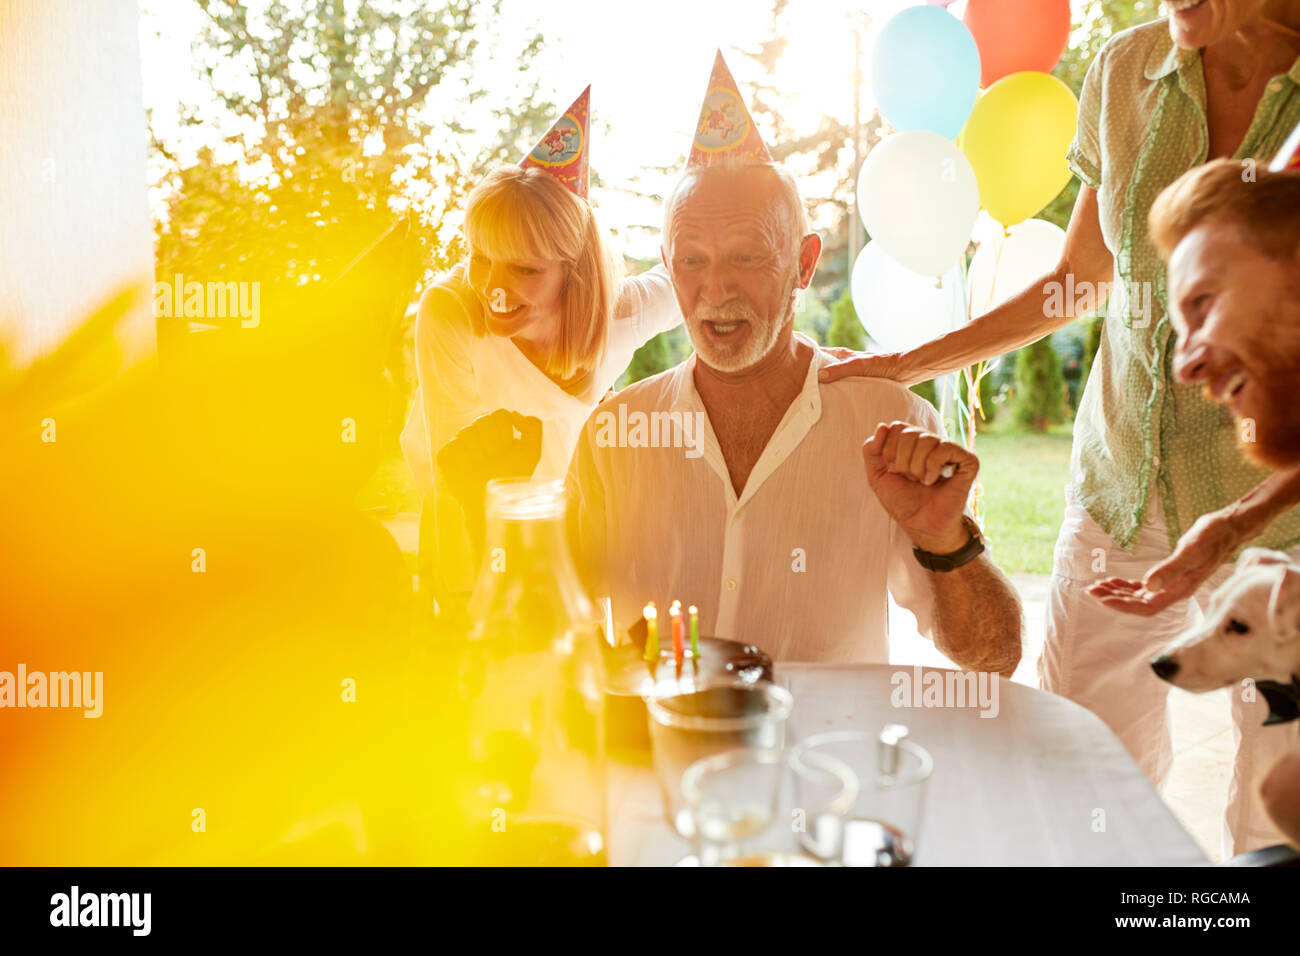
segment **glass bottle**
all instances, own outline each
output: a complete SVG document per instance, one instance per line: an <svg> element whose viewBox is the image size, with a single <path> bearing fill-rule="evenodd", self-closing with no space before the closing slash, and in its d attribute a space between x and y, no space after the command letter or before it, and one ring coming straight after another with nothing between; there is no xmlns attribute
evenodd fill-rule
<svg viewBox="0 0 1300 956"><path fill-rule="evenodd" d="M469 862L482 865L605 865L605 789L602 711L604 683L597 612L582 587L567 544L564 482L503 480L488 484L485 547L480 574L468 607L469 632L458 674L459 696L467 711L466 796Z"/></svg>

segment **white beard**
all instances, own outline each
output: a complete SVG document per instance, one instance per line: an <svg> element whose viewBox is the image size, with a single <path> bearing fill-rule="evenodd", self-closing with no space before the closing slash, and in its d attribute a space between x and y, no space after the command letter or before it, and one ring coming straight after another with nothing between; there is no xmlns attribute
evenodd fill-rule
<svg viewBox="0 0 1300 956"><path fill-rule="evenodd" d="M760 362L773 348L783 328L793 318L793 301L777 320L761 320L746 306L715 308L704 306L697 308L687 323L688 334L697 353L705 364L720 372L739 372ZM704 333L695 332L704 321L724 321L732 318L745 321L749 324L749 334L743 343L733 348L724 347L720 349L706 339Z"/></svg>

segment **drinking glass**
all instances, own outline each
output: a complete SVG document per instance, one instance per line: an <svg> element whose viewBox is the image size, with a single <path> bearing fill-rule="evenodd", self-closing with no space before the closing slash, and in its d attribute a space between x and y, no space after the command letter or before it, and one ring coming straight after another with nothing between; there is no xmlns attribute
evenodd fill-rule
<svg viewBox="0 0 1300 956"><path fill-rule="evenodd" d="M847 813L821 812L810 819L801 841L808 852L822 859L839 862L847 866L891 867L912 865L922 824L927 784L934 768L930 753L906 737L906 727L890 724L880 734L852 731L829 732L807 738L792 749L791 761L796 767L818 756L831 757L849 766L859 782L855 801Z"/></svg>
<svg viewBox="0 0 1300 956"><path fill-rule="evenodd" d="M705 757L740 748L781 752L785 749L785 725L793 705L793 699L787 690L765 681L751 682L739 679L722 678L683 682L680 691L647 699L653 761L663 796L667 822L688 841L694 834L694 821L682 798L681 787L682 777L688 766Z"/></svg>
<svg viewBox="0 0 1300 956"><path fill-rule="evenodd" d="M793 834L804 831L806 818L845 814L853 806L857 793L857 781L847 764L819 753L810 753L797 765L774 750L741 749L710 756L691 765L682 776L682 797L693 819L697 858L700 865L765 866L820 865L820 860L800 854ZM786 783L790 783L797 800L788 816L778 813Z"/></svg>
<svg viewBox="0 0 1300 956"><path fill-rule="evenodd" d="M722 859L736 858L744 841L765 831L775 818L786 761L783 754L774 750L740 749L706 757L687 768L682 778L682 799L691 817L698 859L701 865L711 865Z"/></svg>
<svg viewBox="0 0 1300 956"><path fill-rule="evenodd" d="M469 860L475 864L542 865L606 865L605 759L602 738L603 672L598 619L571 559L566 531L566 495L563 481L495 480L487 485L485 560L467 610L468 633L458 648L455 713L467 721L460 758L464 761L462 808L465 815ZM501 565L494 564L491 555L509 556Z"/></svg>

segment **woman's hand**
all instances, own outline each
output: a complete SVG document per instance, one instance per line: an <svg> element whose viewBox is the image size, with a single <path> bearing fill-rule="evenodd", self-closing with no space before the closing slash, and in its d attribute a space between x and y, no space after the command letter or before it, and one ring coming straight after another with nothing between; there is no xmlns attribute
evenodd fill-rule
<svg viewBox="0 0 1300 956"><path fill-rule="evenodd" d="M526 478L532 475L540 459L542 440L542 422L538 418L503 409L479 417L462 429L437 454L437 465L444 482L459 501L465 513L467 528L478 555L483 545L486 486L490 480L501 478Z"/></svg>
<svg viewBox="0 0 1300 956"><path fill-rule="evenodd" d="M1142 582L1112 578L1097 582L1088 591L1107 607L1118 611L1145 616L1157 614L1175 602L1191 596L1235 551L1261 534L1273 520L1300 503L1300 466L1293 466L1274 473L1236 502L1217 511L1201 516L1183 536L1172 554L1149 571Z"/></svg>
<svg viewBox="0 0 1300 956"><path fill-rule="evenodd" d="M1184 535L1171 555L1151 568L1141 582L1110 577L1091 586L1087 591L1109 609L1140 616L1154 616L1177 602L1193 595L1243 542L1228 508L1201 516Z"/></svg>
<svg viewBox="0 0 1300 956"><path fill-rule="evenodd" d="M837 360L823 368L819 374L819 381L827 383L854 376L879 377L898 381L905 385L915 384L921 378L910 378L905 369L905 353L888 353L872 354L854 351L846 348L835 347L823 349L833 355Z"/></svg>
<svg viewBox="0 0 1300 956"><path fill-rule="evenodd" d="M1079 317L1073 301L1063 308L1054 307L1061 288L1110 289L1113 261L1102 232L1096 191L1085 186L1080 189L1067 232L1064 250L1055 268L1034 281L1006 301L933 340L919 344L905 352L874 355L856 353L822 370L820 380L827 383L846 376L863 375L888 378L908 386L934 379L1017 350L1048 335ZM1104 295L1092 304L1099 309L1106 303Z"/></svg>

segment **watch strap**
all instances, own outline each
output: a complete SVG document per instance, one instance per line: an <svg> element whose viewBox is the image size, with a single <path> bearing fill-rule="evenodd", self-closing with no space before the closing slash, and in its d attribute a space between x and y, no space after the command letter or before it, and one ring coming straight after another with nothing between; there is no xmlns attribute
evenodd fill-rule
<svg viewBox="0 0 1300 956"><path fill-rule="evenodd" d="M985 551L985 544L977 524L968 516L963 516L963 523L970 534L970 538L964 546L953 552L946 554L936 554L917 547L913 547L913 554L920 565L931 572L949 572L957 569L973 560Z"/></svg>

